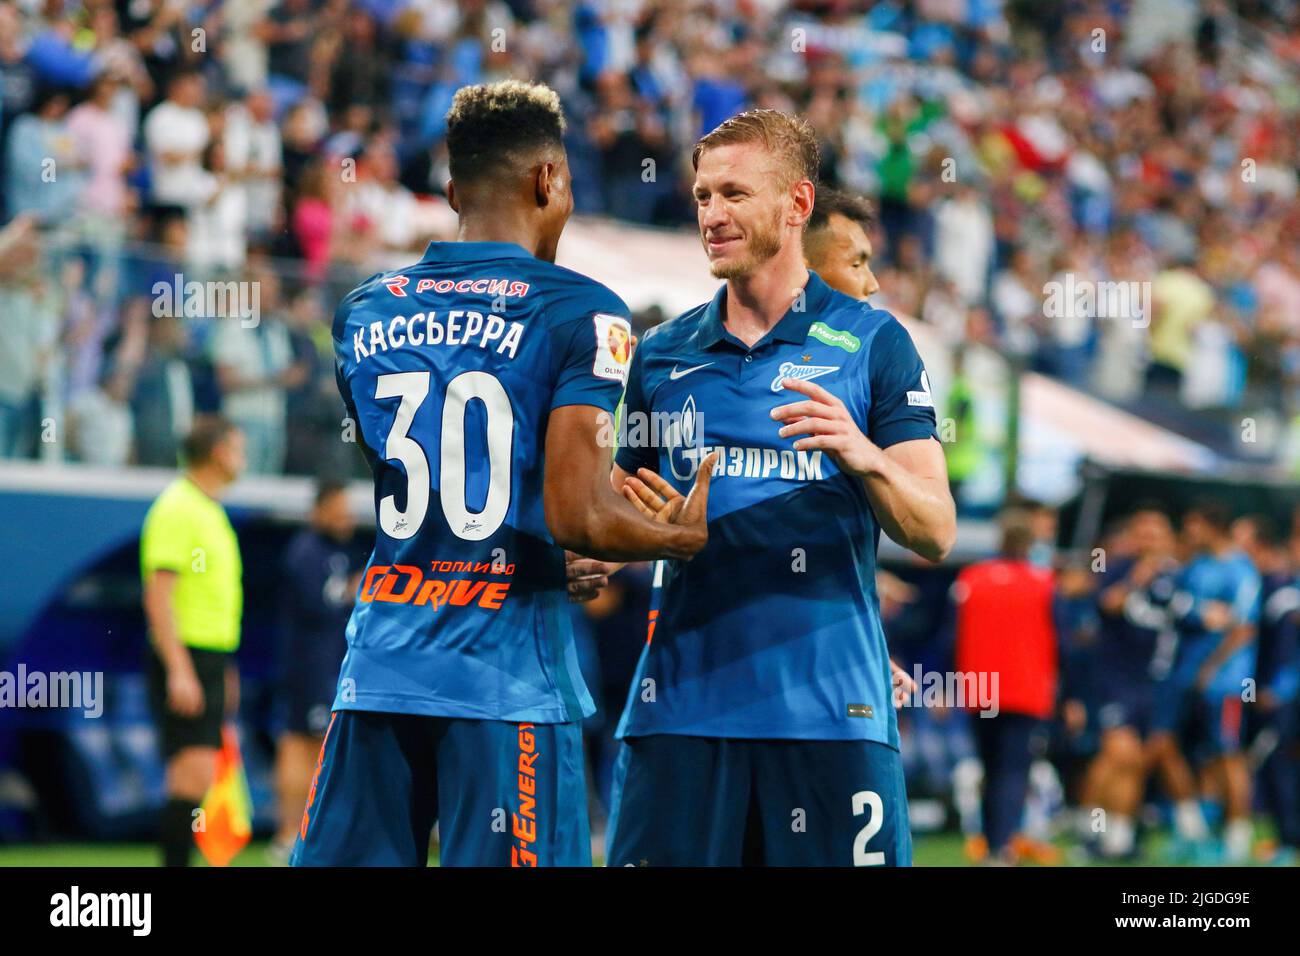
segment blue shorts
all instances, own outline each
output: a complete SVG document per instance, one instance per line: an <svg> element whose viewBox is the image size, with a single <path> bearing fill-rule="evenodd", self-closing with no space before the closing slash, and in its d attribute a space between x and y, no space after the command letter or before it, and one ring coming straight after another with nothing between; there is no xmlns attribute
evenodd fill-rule
<svg viewBox="0 0 1300 956"><path fill-rule="evenodd" d="M1155 708L1151 726L1152 732L1167 732L1180 737L1188 750L1205 757L1238 753L1242 748L1244 706L1240 694L1211 694L1168 679L1157 685Z"/></svg>
<svg viewBox="0 0 1300 956"><path fill-rule="evenodd" d="M1130 728L1140 737L1146 737L1153 723L1155 705L1151 691L1147 688L1120 688L1111 690L1106 700L1097 708L1097 723L1102 732L1124 727Z"/></svg>
<svg viewBox="0 0 1300 956"><path fill-rule="evenodd" d="M911 864L911 841L900 753L881 743L861 741L720 739L673 735L650 735L625 739L616 764L608 842L608 865L697 866L905 866Z"/></svg>
<svg viewBox="0 0 1300 956"><path fill-rule="evenodd" d="M541 725L344 710L332 714L290 863L296 866L425 866L433 822L439 823L441 865L452 866L591 866L591 856L581 732L579 723Z"/></svg>

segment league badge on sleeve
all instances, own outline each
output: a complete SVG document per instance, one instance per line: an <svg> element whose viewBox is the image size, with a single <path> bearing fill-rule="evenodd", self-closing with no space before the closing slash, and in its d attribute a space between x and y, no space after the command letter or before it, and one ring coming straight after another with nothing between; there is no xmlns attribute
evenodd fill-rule
<svg viewBox="0 0 1300 956"><path fill-rule="evenodd" d="M631 326L626 319L614 315L598 313L593 316L596 339L596 349L592 373L598 377L626 384L631 357Z"/></svg>
<svg viewBox="0 0 1300 956"><path fill-rule="evenodd" d="M909 406L934 407L934 401L928 377L928 373L923 370L920 377L921 391L907 391L907 398Z"/></svg>

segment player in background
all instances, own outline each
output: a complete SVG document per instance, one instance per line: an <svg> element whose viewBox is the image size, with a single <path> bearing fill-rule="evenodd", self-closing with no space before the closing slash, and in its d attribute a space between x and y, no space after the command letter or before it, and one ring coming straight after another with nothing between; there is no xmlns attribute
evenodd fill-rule
<svg viewBox="0 0 1300 956"><path fill-rule="evenodd" d="M580 722L594 710L578 668L567 602L564 548L606 560L689 559L706 544L707 473L675 512L648 519L609 487L611 416L624 388L631 341L626 304L602 285L553 263L559 238L573 206L559 97L544 86L507 81L459 89L446 119L451 178L447 197L459 216L459 242L431 244L420 263L367 280L344 299L335 316L334 335L338 384L375 475L376 543L347 631L348 646L331 717L292 857L296 865L424 865L433 821L439 824L442 863L451 865L591 865Z"/></svg>
<svg viewBox="0 0 1300 956"><path fill-rule="evenodd" d="M345 633L367 554L355 541L356 522L344 483L326 478L317 484L308 526L299 530L287 544L281 566L280 599L282 627L279 646L281 694L286 709L284 730L276 743L275 782L280 820L277 832L268 849L269 858L279 865L286 863L296 837L313 770L330 718L340 668L346 649Z"/></svg>
<svg viewBox="0 0 1300 956"><path fill-rule="evenodd" d="M803 237L804 258L808 269L816 273L830 288L863 302L881 289L871 267L873 248L866 231L876 220L871 204L863 197L830 188L819 188ZM876 580L877 592L883 606L888 604L903 605L915 600L915 588L883 569L877 569ZM897 702L917 691L915 680L891 658L891 672Z"/></svg>
<svg viewBox="0 0 1300 956"><path fill-rule="evenodd" d="M1224 852L1229 863L1248 859L1254 837L1250 818L1251 782L1242 743L1243 696L1254 673L1255 641L1261 578L1248 557L1233 545L1228 514L1216 501L1195 504L1183 517L1182 533L1189 555L1169 606L1179 640L1170 677L1159 685L1148 751L1174 804L1175 852L1191 852L1198 861L1215 859L1208 825L1196 798L1195 781L1179 741L1189 748L1194 758L1203 758L1225 802Z"/></svg>
<svg viewBox="0 0 1300 956"><path fill-rule="evenodd" d="M1263 804L1275 819L1276 845L1266 857L1272 864L1293 864L1300 849L1300 687L1300 585L1288 546L1277 524L1266 516L1250 515L1233 523L1233 539L1249 556L1262 576L1256 664L1256 699L1246 712L1248 755L1255 767Z"/></svg>
<svg viewBox="0 0 1300 956"><path fill-rule="evenodd" d="M1098 723L1101 731L1100 750L1089 768L1087 793L1106 812L1104 828L1098 835L1095 851L1105 860L1131 859L1136 849L1136 821L1146 786L1148 763L1144 745L1149 734L1156 681L1167 673L1173 649L1173 631L1169 608L1176 586L1178 569L1172 524L1158 505L1142 505L1127 520L1124 530L1126 554L1113 558L1103 574L1096 596L1100 625L1095 653L1098 676Z"/></svg>
<svg viewBox="0 0 1300 956"><path fill-rule="evenodd" d="M619 757L609 838L611 865L733 865L737 864L906 865L911 846L887 651L874 586L876 545L881 528L902 545L934 561L952 548L955 521L927 376L908 334L892 316L833 290L806 267L801 239L814 205L818 149L807 123L773 110L753 110L730 118L698 143L693 157L699 232L714 276L727 281L713 300L647 333L635 355L626 400L626 415L676 415L681 425L660 445L625 443L617 455L612 482L654 514L678 506L682 492L716 454L709 544L695 562L660 565L662 596L617 735L626 743Z"/></svg>
<svg viewBox="0 0 1300 956"><path fill-rule="evenodd" d="M828 188L819 188L804 236L804 255L807 266L832 288L855 299L864 300L881 290L871 267L873 248L867 232L876 219L870 203L863 197Z"/></svg>

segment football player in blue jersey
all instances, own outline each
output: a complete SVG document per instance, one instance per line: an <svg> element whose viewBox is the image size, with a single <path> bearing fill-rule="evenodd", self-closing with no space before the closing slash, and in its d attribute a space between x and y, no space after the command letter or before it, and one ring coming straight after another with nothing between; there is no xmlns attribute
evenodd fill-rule
<svg viewBox="0 0 1300 956"><path fill-rule="evenodd" d="M1195 783L1181 744L1205 764L1224 799L1225 819L1223 847L1228 862L1245 862L1252 845L1250 773L1242 746L1244 701L1255 674L1255 643L1261 585L1260 575L1248 557L1233 545L1227 509L1213 500L1195 504L1183 517L1182 534L1190 555L1181 572L1169 607L1179 639L1171 674L1158 686L1149 751L1174 805L1175 854L1189 853L1199 862L1218 861L1205 817L1196 799Z"/></svg>
<svg viewBox="0 0 1300 956"><path fill-rule="evenodd" d="M1148 766L1144 743L1149 733L1156 683L1167 673L1173 647L1173 625L1169 606L1175 592L1178 566L1173 554L1175 541L1171 522L1157 505L1142 505L1127 520L1124 530L1125 554L1116 556L1104 573L1096 595L1101 624L1095 653L1097 661L1098 721L1101 731L1100 751L1088 771L1089 791L1106 812L1105 827L1100 833L1095 850L1105 859L1126 859L1136 852L1136 819L1142 803Z"/></svg>
<svg viewBox="0 0 1300 956"><path fill-rule="evenodd" d="M1262 577L1255 677L1257 692L1254 705L1247 708L1249 751L1258 765L1258 782L1262 805L1273 817L1276 834L1275 847L1268 861L1276 865L1293 864L1300 849L1300 661L1300 586L1283 529L1266 515L1250 515L1237 520L1232 529L1235 543L1249 556Z"/></svg>
<svg viewBox="0 0 1300 956"><path fill-rule="evenodd" d="M337 311L333 329L338 384L374 473L377 537L349 624L337 694L293 855L295 865L424 865L434 821L439 827L443 865L591 865L580 722L595 709L580 675L567 602L564 548L609 561L668 558L685 563L705 545L709 475L702 470L687 499L650 519L617 494L608 481L612 414L622 393L632 348L627 306L596 281L553 264L558 241L573 206L558 95L545 87L510 81L458 90L448 115L449 201L459 215L459 242L431 243L423 259L407 268L374 276L347 295Z"/></svg>
<svg viewBox="0 0 1300 956"><path fill-rule="evenodd" d="M801 238L814 206L819 157L815 136L805 122L770 109L735 115L700 140L693 155L699 232L714 277L727 280L712 300L647 333L633 360L626 397L627 438L617 455L611 481L653 516L676 506L701 469L713 468L709 542L697 561L660 563L660 597L619 729L622 740L608 841L610 865L907 865L912 852L887 654L875 588L875 553L880 530L923 557L938 561L952 548L956 525L928 377L908 334L892 315L834 290L806 267ZM635 422L666 419L662 442L636 441Z"/></svg>

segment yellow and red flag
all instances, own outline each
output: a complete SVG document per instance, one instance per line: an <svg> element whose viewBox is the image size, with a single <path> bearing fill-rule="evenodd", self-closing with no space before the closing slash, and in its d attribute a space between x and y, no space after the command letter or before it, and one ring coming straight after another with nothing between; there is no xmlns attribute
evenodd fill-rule
<svg viewBox="0 0 1300 956"><path fill-rule="evenodd" d="M195 839L199 849L211 866L226 866L250 842L252 831L251 798L239 748L235 726L227 724L223 729L221 749L218 753L214 781L203 801L203 826L195 831Z"/></svg>

